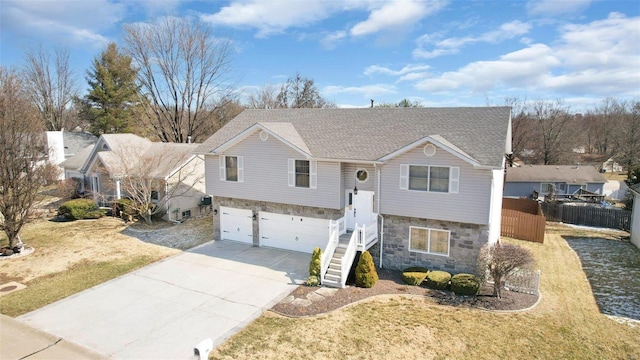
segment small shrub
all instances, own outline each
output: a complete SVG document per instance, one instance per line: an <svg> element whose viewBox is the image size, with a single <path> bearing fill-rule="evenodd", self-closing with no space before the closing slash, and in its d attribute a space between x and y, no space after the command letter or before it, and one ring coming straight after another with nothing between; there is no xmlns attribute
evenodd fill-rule
<svg viewBox="0 0 640 360"><path fill-rule="evenodd" d="M76 198L78 194L77 189L78 182L74 179L65 179L58 183L56 190L56 196L62 199L71 199Z"/></svg>
<svg viewBox="0 0 640 360"><path fill-rule="evenodd" d="M313 276L319 278L321 274L321 260L322 250L318 247L316 247L313 252L311 258L311 260L309 266L309 271L310 277Z"/></svg>
<svg viewBox="0 0 640 360"><path fill-rule="evenodd" d="M124 198L123 199L119 199L114 202L113 205L114 212L116 216L119 216L124 219L128 219L129 216L136 216L137 212L134 206L133 200Z"/></svg>
<svg viewBox="0 0 640 360"><path fill-rule="evenodd" d="M491 246L487 244L481 248L478 258L478 266L477 270L478 274L482 276L488 272L493 279L494 283L494 296L501 298L501 290L504 286L506 280L511 273L517 269L531 267L535 263L535 259L531 251L523 247L513 244L499 242Z"/></svg>
<svg viewBox="0 0 640 360"><path fill-rule="evenodd" d="M425 281L427 287L438 290L445 290L448 288L451 278L451 274L447 272L443 271L430 271L427 275Z"/></svg>
<svg viewBox="0 0 640 360"><path fill-rule="evenodd" d="M451 289L455 294L460 295L476 295L480 289L481 283L479 278L474 275L470 274L456 274L451 279Z"/></svg>
<svg viewBox="0 0 640 360"><path fill-rule="evenodd" d="M309 276L306 281L306 285L309 286L316 287L314 286L319 286L320 282L320 278L317 276Z"/></svg>
<svg viewBox="0 0 640 360"><path fill-rule="evenodd" d="M405 269L402 273L402 277L406 284L415 286L419 286L425 279L429 270L425 268L421 267L412 267Z"/></svg>
<svg viewBox="0 0 640 360"><path fill-rule="evenodd" d="M357 286L367 288L371 288L377 283L378 279L378 275L374 265L372 256L368 251L364 251L361 255L355 270L355 281Z"/></svg>
<svg viewBox="0 0 640 360"><path fill-rule="evenodd" d="M62 204L59 208L58 213L66 218L71 220L90 219L97 219L104 216L104 212L100 210L95 202L89 199L75 199L66 202Z"/></svg>

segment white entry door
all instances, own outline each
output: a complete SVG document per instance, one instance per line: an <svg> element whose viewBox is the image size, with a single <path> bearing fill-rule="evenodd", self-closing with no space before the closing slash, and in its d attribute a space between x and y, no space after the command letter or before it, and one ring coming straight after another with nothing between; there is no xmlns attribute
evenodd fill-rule
<svg viewBox="0 0 640 360"><path fill-rule="evenodd" d="M361 225L365 224L367 225L374 221L373 214L374 192L370 191L365 191L359 190L357 194L354 194L352 190L348 190L346 200L345 211L346 223L347 229L352 230L355 228L355 224Z"/></svg>
<svg viewBox="0 0 640 360"><path fill-rule="evenodd" d="M252 244L253 244L253 228L252 211L243 209L224 207L220 206L220 210L221 214L220 219L220 229L221 233L220 236L222 240L229 240Z"/></svg>
<svg viewBox="0 0 640 360"><path fill-rule="evenodd" d="M312 218L265 212L259 212L260 246L266 246L308 253L312 253L315 247L319 247L324 251L329 239L329 220L325 219Z"/></svg>

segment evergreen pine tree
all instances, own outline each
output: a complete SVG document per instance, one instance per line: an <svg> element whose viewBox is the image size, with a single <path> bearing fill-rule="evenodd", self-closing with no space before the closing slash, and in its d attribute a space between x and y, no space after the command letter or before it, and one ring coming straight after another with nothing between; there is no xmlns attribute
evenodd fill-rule
<svg viewBox="0 0 640 360"><path fill-rule="evenodd" d="M91 124L91 131L97 135L101 133L129 132L137 106L140 100L139 88L136 82L137 71L132 66L132 59L118 50L115 43L110 43L105 51L93 59L93 68L87 72L87 81L89 85L89 93L84 97L82 114Z"/></svg>

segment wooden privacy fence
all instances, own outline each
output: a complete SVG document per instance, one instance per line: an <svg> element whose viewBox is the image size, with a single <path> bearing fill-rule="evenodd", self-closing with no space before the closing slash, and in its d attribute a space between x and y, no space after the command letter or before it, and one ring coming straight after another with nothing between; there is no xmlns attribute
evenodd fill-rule
<svg viewBox="0 0 640 360"><path fill-rule="evenodd" d="M536 201L525 199L509 199L505 198L503 201L501 224L501 236L503 236L540 243L544 243L544 237L546 220L539 205Z"/></svg>
<svg viewBox="0 0 640 360"><path fill-rule="evenodd" d="M575 206L557 203L543 203L542 206L543 213L548 221L556 221L571 224L598 227L617 229L628 231L630 230L631 216L631 211L616 209L599 208L592 206Z"/></svg>

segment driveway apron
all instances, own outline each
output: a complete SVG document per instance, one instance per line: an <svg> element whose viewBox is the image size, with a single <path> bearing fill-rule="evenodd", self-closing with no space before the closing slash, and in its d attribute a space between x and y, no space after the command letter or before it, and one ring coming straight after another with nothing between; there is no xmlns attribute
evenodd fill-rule
<svg viewBox="0 0 640 360"><path fill-rule="evenodd" d="M307 278L309 254L265 248L224 241L214 241L107 282L19 317L20 321L93 350L108 357L119 359L192 359L195 345L207 338L212 338L215 347L245 326L287 295Z"/></svg>

